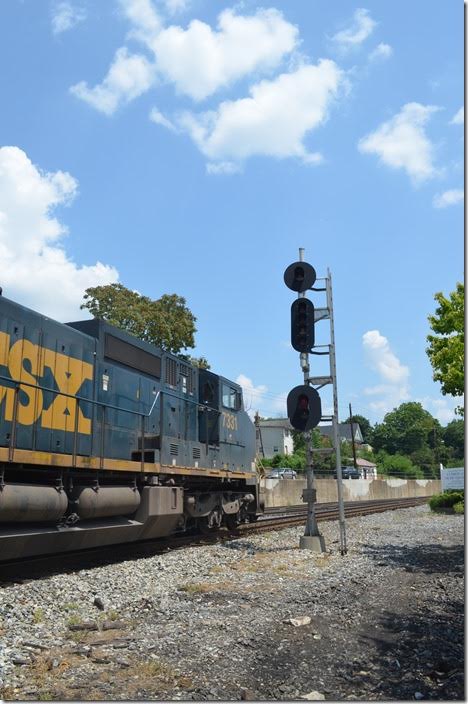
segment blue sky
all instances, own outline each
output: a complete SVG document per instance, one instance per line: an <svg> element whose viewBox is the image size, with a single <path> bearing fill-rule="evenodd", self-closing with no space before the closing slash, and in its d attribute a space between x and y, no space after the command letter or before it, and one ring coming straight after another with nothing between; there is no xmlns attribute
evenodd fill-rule
<svg viewBox="0 0 468 704"><path fill-rule="evenodd" d="M213 370L244 384L247 406L265 415L285 415L285 395L302 380L298 355L289 345L291 293L283 283L283 272L302 248L320 277L332 270L340 415L343 420L349 407L374 421L405 400L418 400L445 425L459 401L441 395L426 355L427 316L435 310L434 292L449 293L463 276L463 2L454 0L366 3L291 0L259 4L250 0L232 4L193 0L10 0L0 4L0 92L0 281L4 295L63 321L84 317L79 308L85 287L118 281L153 298L172 292L182 295L197 318L196 354L208 357ZM326 360L312 357L312 374L326 373ZM317 342L328 342L328 322L317 325ZM330 394L323 391L323 407L329 410ZM312 294L316 306L325 303L319 294Z"/></svg>

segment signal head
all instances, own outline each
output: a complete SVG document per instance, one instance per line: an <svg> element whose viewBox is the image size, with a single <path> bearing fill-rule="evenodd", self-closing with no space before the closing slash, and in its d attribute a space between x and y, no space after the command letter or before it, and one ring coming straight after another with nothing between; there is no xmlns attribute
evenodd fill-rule
<svg viewBox="0 0 468 704"><path fill-rule="evenodd" d="M286 286L292 290L298 292L304 292L312 287L316 280L316 273L314 268L306 262L298 261L288 266L284 273L284 279Z"/></svg>
<svg viewBox="0 0 468 704"><path fill-rule="evenodd" d="M287 399L287 413L292 426L299 431L305 432L317 426L321 419L322 413L320 397L318 393L313 387L305 385L300 385L292 389L289 393Z"/></svg>

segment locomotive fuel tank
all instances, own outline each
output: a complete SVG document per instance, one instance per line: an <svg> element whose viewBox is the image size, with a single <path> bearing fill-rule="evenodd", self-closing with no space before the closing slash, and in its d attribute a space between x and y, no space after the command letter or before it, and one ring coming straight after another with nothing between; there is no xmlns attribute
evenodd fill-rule
<svg viewBox="0 0 468 704"><path fill-rule="evenodd" d="M70 508L82 520L101 518L115 516L127 516L135 513L139 506L141 500L139 491L135 488L122 486L100 487L78 486L73 488L70 498Z"/></svg>
<svg viewBox="0 0 468 704"><path fill-rule="evenodd" d="M0 523L19 522L49 522L56 523L63 517L67 509L68 501L66 494L63 489L47 486L11 483L3 485L0 490Z"/></svg>

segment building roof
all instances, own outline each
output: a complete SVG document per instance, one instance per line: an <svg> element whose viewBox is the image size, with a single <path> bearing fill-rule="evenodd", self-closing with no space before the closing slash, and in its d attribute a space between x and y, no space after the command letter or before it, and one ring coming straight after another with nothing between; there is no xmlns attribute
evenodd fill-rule
<svg viewBox="0 0 468 704"><path fill-rule="evenodd" d="M294 430L288 418L278 418L276 419L263 419L259 421L260 428L281 428L290 430Z"/></svg>
<svg viewBox="0 0 468 704"><path fill-rule="evenodd" d="M375 462L372 462L362 458L357 458L356 463L359 466L365 468L374 468L377 466Z"/></svg>

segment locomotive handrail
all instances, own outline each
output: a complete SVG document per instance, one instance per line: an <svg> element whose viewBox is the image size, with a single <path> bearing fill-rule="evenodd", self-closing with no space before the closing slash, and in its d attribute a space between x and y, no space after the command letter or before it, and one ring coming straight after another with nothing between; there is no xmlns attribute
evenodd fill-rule
<svg viewBox="0 0 468 704"><path fill-rule="evenodd" d="M71 394L68 394L62 391L24 381L20 381L12 379L3 375L0 375L0 381L6 381L12 384L16 387L23 386L27 386L39 390L48 392L91 404L104 406L118 411L127 412L139 416L150 417L160 393L167 393L159 390L156 395L150 410L147 414L142 412L120 407L93 399Z"/></svg>
<svg viewBox="0 0 468 704"><path fill-rule="evenodd" d="M17 421L19 401L19 391L22 385L27 386L33 389L47 392L73 399L76 401L76 409L73 434L72 467L76 467L77 452L78 422L80 401L102 407L100 450L100 469L104 468L105 440L105 421L106 409L109 408L118 411L132 414L141 418L141 459L142 471L144 471L144 439L145 431L144 424L145 418L149 418L153 411L157 401L162 392L158 390L148 413L137 411L131 409L118 407L101 401L71 394L44 386L24 381L16 380L0 374L0 381L7 381L15 391L13 406L13 414L9 445L9 461L13 462L16 443L16 437Z"/></svg>
<svg viewBox="0 0 468 704"><path fill-rule="evenodd" d="M157 393L150 409L147 414L129 409L124 408L93 399L66 393L52 388L13 379L0 374L0 381L6 381L16 386L23 385L35 389L52 393L92 404L105 406L114 410L126 412L141 416L150 417L158 398L162 394L180 399L182 397L169 391L160 389ZM189 403L220 412L218 408L189 398L184 397L183 400Z"/></svg>
<svg viewBox="0 0 468 704"><path fill-rule="evenodd" d="M13 407L13 414L9 445L9 462L13 461L16 442L17 421L19 402L19 392L22 385L33 389L72 399L76 401L76 410L74 422L73 437L72 465L75 469L78 451L78 422L80 403L88 403L102 408L100 448L100 470L104 465L105 443L106 410L110 409L134 415L141 418L141 461L142 471L144 471L144 455L145 419L150 417L158 400L162 394L179 399L182 397L168 391L158 390L148 413L120 407L94 399L68 393L39 384L13 379L4 375L0 374L0 381L7 382L15 392ZM219 408L188 398L183 398L186 402L196 405L201 409L206 409L214 411L221 415ZM161 425L163 410L161 406Z"/></svg>

